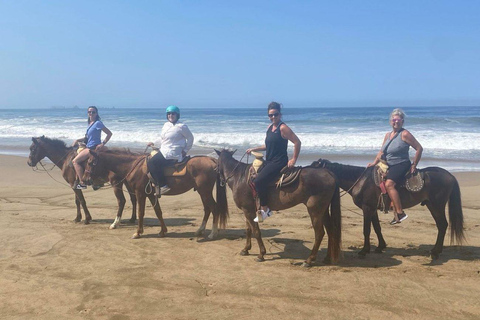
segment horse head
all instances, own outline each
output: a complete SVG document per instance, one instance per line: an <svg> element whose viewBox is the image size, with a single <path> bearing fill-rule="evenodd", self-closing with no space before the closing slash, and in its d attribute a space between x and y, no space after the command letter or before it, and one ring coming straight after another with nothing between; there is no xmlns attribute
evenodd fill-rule
<svg viewBox="0 0 480 320"><path fill-rule="evenodd" d="M329 164L332 162L326 159L319 158L319 159L313 162L312 161L311 167L319 167L324 168Z"/></svg>
<svg viewBox="0 0 480 320"><path fill-rule="evenodd" d="M108 177L109 171L105 169L104 165L101 159L101 156L96 152L90 149L90 154L87 160L85 165L85 169L83 177L83 181L84 181L89 185L103 185L107 180L108 182Z"/></svg>
<svg viewBox="0 0 480 320"><path fill-rule="evenodd" d="M32 143L30 147L30 152L29 157L27 163L29 166L34 167L44 158L46 157L46 151L44 147L43 146L43 140L46 136L43 136L39 137L32 137Z"/></svg>

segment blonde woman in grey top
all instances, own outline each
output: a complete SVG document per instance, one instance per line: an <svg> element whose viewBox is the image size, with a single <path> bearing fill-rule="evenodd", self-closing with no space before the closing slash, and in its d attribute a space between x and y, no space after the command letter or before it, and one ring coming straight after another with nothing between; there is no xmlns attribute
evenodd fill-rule
<svg viewBox="0 0 480 320"><path fill-rule="evenodd" d="M392 127L392 131L386 134L381 149L373 162L368 164L368 167L373 166L379 163L381 159L385 159L389 167L385 183L386 190L393 203L394 209L394 218L390 224L397 224L409 217L404 213L399 194L396 188L397 183L402 183L407 172L414 173L422 155L423 148L420 144L410 132L403 128L405 113L400 109L394 109L390 115L390 123ZM412 163L409 158L409 149L411 145L416 151L413 161Z"/></svg>

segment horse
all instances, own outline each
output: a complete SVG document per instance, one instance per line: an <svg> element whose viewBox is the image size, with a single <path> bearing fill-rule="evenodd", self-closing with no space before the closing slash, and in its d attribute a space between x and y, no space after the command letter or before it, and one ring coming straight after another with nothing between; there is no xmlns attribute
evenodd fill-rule
<svg viewBox="0 0 480 320"><path fill-rule="evenodd" d="M310 216L315 235L315 242L309 257L304 261L303 266L308 267L314 263L322 240L325 234L324 226L327 231L328 237L328 244L327 255L324 261L326 263L336 262L340 256L341 234L341 215L339 189L334 174L327 170L319 168L303 167L297 181L290 185L277 189L271 186L268 195L268 205L273 210L280 210L290 208L301 203L305 205ZM246 244L240 255L248 255L251 248L252 233L257 240L260 252L256 259L257 263L263 261L266 250L262 240L259 224L253 221L256 216L256 202L251 188L248 181L249 171L252 165L241 162L233 158L234 151L224 150L215 150L218 155L218 167L222 180L231 188L234 200L238 208L242 210L246 219Z"/></svg>
<svg viewBox="0 0 480 320"><path fill-rule="evenodd" d="M131 152L125 149L113 149L99 152L90 151L84 176L84 180L90 184L96 179L103 177L110 171L114 172L125 180L131 187L137 198L139 207L138 216L138 227L132 238L140 238L144 231L143 225L146 197L150 200L161 225L160 237L164 237L167 232L159 202L153 193L147 173L147 155ZM213 212L213 227L208 239L213 239L218 235L219 223L221 228L225 227L228 217L228 209L226 205L226 199L222 201L220 206L214 199L212 193L216 183L217 199L226 198L225 188L220 186L216 167L216 160L207 156L196 156L189 159L186 165L186 175L167 176L167 183L171 189L165 196L182 194L193 188L199 193L204 207L204 215L202 223L194 235L198 236L204 233L209 216Z"/></svg>
<svg viewBox="0 0 480 320"><path fill-rule="evenodd" d="M32 143L29 156L27 163L30 167L35 167L40 161L46 157L52 161L62 171L62 175L66 182L73 188L76 180L76 173L71 162L76 155L76 150L72 147L67 147L64 141L57 139L51 139L44 136L39 137L32 137ZM119 177L109 172L102 183L108 180L112 184L118 205L117 218L121 217L126 202L122 189L123 183ZM75 202L77 210L77 215L74 221L79 223L82 219L80 204L85 212L85 218L84 223L88 225L92 218L88 209L86 203L82 190L78 189L73 189L75 196ZM131 195L132 209L132 215L129 222L134 223L136 219L136 199L134 195Z"/></svg>
<svg viewBox="0 0 480 320"><path fill-rule="evenodd" d="M418 192L410 192L404 187L397 187L400 195L403 208L409 208L418 204L426 205L435 221L438 231L436 243L430 253L433 260L438 259L443 250L443 244L448 225L445 212L447 201L449 214L451 236L450 245L454 244L454 240L461 245L465 239L463 227L464 222L459 184L455 177L445 169L437 167L428 167L418 170L425 175L425 183L423 189ZM363 257L370 252L370 234L372 225L377 235L379 244L374 252L381 253L387 246L382 234L377 210L380 194L380 188L376 186L373 177L373 167L368 168L334 163L324 159L320 159L312 163L312 166L327 168L336 175L341 188L351 195L356 206L362 209L364 221L363 225L364 243L363 247L358 254Z"/></svg>

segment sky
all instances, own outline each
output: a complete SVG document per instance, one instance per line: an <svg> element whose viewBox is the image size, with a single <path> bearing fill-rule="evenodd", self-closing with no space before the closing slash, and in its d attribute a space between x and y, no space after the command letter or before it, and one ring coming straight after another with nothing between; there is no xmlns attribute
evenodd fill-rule
<svg viewBox="0 0 480 320"><path fill-rule="evenodd" d="M0 4L0 108L46 108L54 106L96 106L126 108L155 107L175 104L184 107L249 107L266 106L272 99L294 107L398 106L480 106L480 1L264 1L150 1L54 0L48 1L2 0Z"/></svg>

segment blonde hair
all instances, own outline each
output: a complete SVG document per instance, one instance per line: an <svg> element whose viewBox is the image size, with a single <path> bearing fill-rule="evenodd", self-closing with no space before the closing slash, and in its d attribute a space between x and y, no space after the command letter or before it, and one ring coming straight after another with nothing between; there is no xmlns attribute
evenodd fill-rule
<svg viewBox="0 0 480 320"><path fill-rule="evenodd" d="M406 116L405 112L401 109L399 108L397 108L393 110L390 115L390 120L393 119L394 116L399 116L404 120Z"/></svg>

